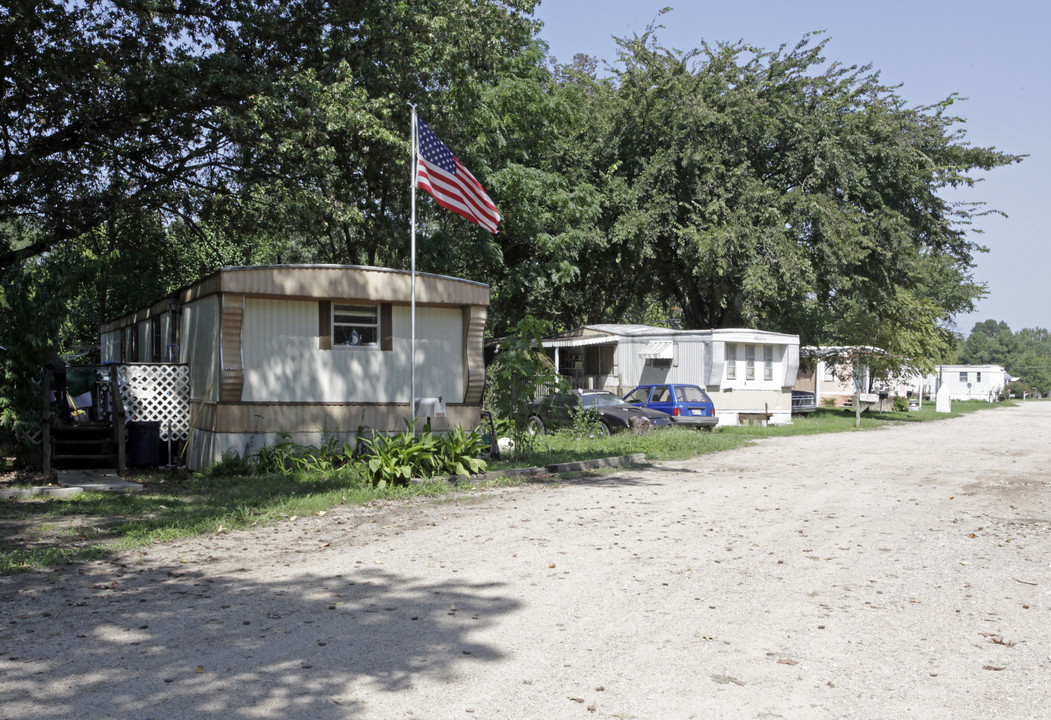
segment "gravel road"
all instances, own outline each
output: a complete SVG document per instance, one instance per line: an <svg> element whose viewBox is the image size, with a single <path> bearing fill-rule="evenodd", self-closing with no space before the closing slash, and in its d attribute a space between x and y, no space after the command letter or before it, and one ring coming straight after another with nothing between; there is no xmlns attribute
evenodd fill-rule
<svg viewBox="0 0 1051 720"><path fill-rule="evenodd" d="M174 720L206 718L429 719L462 718L890 718L1051 718L1051 405L1037 402L941 421L863 432L769 439L732 452L567 481L474 493L445 500L371 504L288 521L276 526L156 546L108 561L0 579L0 719L104 718Z"/></svg>

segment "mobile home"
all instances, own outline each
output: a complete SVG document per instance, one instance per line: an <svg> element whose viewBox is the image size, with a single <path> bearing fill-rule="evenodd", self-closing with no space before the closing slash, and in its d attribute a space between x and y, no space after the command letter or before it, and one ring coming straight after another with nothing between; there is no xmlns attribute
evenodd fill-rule
<svg viewBox="0 0 1051 720"><path fill-rule="evenodd" d="M484 380L483 333L490 296L487 284L423 273L416 274L415 365L410 353L412 277L408 271L369 267L324 265L281 265L225 268L146 307L106 323L99 329L104 363L181 363L188 366L191 423L185 460L191 469L206 466L231 450L242 454L287 434L298 443L316 445L328 434L349 438L361 427L382 431L400 430L412 411L410 392L414 372L417 397L439 399L431 426L438 431L456 426L475 427L479 421Z"/></svg>

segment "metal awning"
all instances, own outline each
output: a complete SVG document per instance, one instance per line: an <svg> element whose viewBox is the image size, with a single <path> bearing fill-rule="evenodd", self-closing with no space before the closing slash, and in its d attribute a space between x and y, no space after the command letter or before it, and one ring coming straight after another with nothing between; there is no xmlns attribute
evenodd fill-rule
<svg viewBox="0 0 1051 720"><path fill-rule="evenodd" d="M596 337L579 337L545 340L541 341L541 345L546 348L559 348L582 347L601 345L617 345L618 338L607 336L598 336Z"/></svg>
<svg viewBox="0 0 1051 720"><path fill-rule="evenodd" d="M652 342L643 347L638 356L644 359L673 359L673 350L671 341L663 342Z"/></svg>

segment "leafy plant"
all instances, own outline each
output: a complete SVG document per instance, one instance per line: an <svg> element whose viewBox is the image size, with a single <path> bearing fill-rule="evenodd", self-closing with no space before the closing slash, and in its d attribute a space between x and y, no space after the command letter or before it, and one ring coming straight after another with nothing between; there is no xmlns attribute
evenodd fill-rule
<svg viewBox="0 0 1051 720"><path fill-rule="evenodd" d="M235 450L228 450L222 453L221 460L205 468L200 474L205 477L212 478L240 477L255 474L255 464L247 458L242 456Z"/></svg>
<svg viewBox="0 0 1051 720"><path fill-rule="evenodd" d="M373 480L378 488L399 484L406 484L413 477L428 478L443 474L450 474L464 477L484 471L488 464L479 457L486 444L477 432L466 432L459 427L443 435L436 435L425 427L418 435L411 420L405 420L405 429L393 436L378 435L362 441L366 465Z"/></svg>
<svg viewBox="0 0 1051 720"><path fill-rule="evenodd" d="M606 436L609 432L599 419L595 412L586 408L581 404L571 408L572 425L563 431L576 438L585 439Z"/></svg>
<svg viewBox="0 0 1051 720"><path fill-rule="evenodd" d="M327 437L320 447L302 445L294 442L289 433L281 433L282 441L274 445L265 445L257 452L250 457L255 472L259 474L286 473L308 471L331 471L343 466L348 462L353 453L352 447L348 444L340 445L334 436Z"/></svg>
<svg viewBox="0 0 1051 720"><path fill-rule="evenodd" d="M381 488L396 484L406 484L422 468L431 466L432 461L423 457L428 454L433 458L434 438L427 429L418 439L415 434L413 422L406 418L405 423L406 427L399 433L390 436L379 434L363 441L367 466L377 487Z"/></svg>
<svg viewBox="0 0 1051 720"><path fill-rule="evenodd" d="M467 433L462 428L458 427L451 432L440 437L438 445L438 458L441 471L449 474L464 477L484 471L487 466L486 461L479 457L485 446L485 442L479 434L474 432Z"/></svg>
<svg viewBox="0 0 1051 720"><path fill-rule="evenodd" d="M487 378L490 392L488 400L489 408L510 431L516 453L527 451L533 440L527 428L530 404L543 389L558 392L566 390L566 383L556 371L553 364L540 348L541 339L552 333L550 323L528 316L512 327L508 336L501 340L498 353L488 369Z"/></svg>
<svg viewBox="0 0 1051 720"><path fill-rule="evenodd" d="M901 396L896 396L893 401L893 410L896 412L909 412L909 401L907 397Z"/></svg>

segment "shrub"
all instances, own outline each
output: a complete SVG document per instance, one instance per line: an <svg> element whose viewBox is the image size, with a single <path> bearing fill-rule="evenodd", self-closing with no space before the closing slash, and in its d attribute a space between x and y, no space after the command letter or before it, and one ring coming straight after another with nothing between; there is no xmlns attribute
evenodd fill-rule
<svg viewBox="0 0 1051 720"><path fill-rule="evenodd" d="M896 412L909 412L909 401L907 397L901 396L896 396L893 401L893 410Z"/></svg>
<svg viewBox="0 0 1051 720"><path fill-rule="evenodd" d="M242 458L236 450L228 450L222 453L221 459L204 469L200 474L205 477L217 478L247 476L254 474L253 464L247 457Z"/></svg>
<svg viewBox="0 0 1051 720"><path fill-rule="evenodd" d="M478 433L472 432L468 433L458 426L452 432L439 437L438 448L439 464L443 473L459 476L467 476L484 471L487 466L486 461L479 456L486 447L486 443Z"/></svg>
<svg viewBox="0 0 1051 720"><path fill-rule="evenodd" d="M380 488L396 484L407 484L412 477L427 478L442 474L465 476L483 471L488 466L479 456L486 444L477 432L466 433L460 427L443 436L436 436L426 427L418 436L414 431L414 423L407 419L401 432L391 436L379 435L363 441L365 462L376 486Z"/></svg>
<svg viewBox="0 0 1051 720"><path fill-rule="evenodd" d="M551 331L551 324L528 316L509 329L509 335L500 341L499 351L487 370L486 408L492 412L501 429L507 429L514 443L515 453L527 451L533 439L527 428L531 403L542 389L558 392L566 390L565 382L555 370L553 364L540 347L541 339Z"/></svg>
<svg viewBox="0 0 1051 720"><path fill-rule="evenodd" d="M563 431L576 439L600 437L609 434L599 419L596 413L586 408L581 404L572 408L571 412L572 420L572 426Z"/></svg>
<svg viewBox="0 0 1051 720"><path fill-rule="evenodd" d="M283 433L281 442L274 445L265 445L257 452L250 456L256 474L285 474L301 471L330 471L340 468L349 461L353 453L350 444L340 444L334 436L327 437L320 447L301 445L292 441L289 434Z"/></svg>

